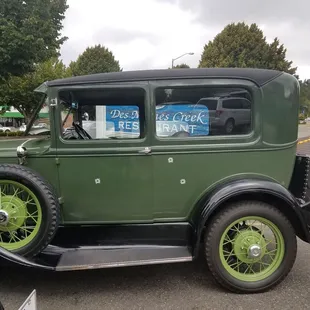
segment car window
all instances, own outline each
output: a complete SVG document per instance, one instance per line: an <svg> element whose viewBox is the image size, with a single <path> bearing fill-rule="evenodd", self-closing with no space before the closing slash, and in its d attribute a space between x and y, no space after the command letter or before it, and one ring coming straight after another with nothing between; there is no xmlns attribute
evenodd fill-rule
<svg viewBox="0 0 310 310"><path fill-rule="evenodd" d="M242 99L241 101L242 105L242 109L251 109L251 102L250 101L246 99Z"/></svg>
<svg viewBox="0 0 310 310"><path fill-rule="evenodd" d="M199 103L202 105L206 106L208 109L209 110L214 111L216 110L218 106L218 102L220 102L216 99L200 99Z"/></svg>
<svg viewBox="0 0 310 310"><path fill-rule="evenodd" d="M65 92L59 94L62 101L62 110L61 117L63 137L66 139L81 139L77 126L81 127L93 139L135 139L144 137L144 121L145 117L144 113L145 97L145 93L143 89L104 89L100 90L84 90L70 91L70 95Z"/></svg>
<svg viewBox="0 0 310 310"><path fill-rule="evenodd" d="M223 99L222 103L222 107L226 109L241 109L242 107L242 99L238 98L238 99L227 98L229 99Z"/></svg>
<svg viewBox="0 0 310 310"><path fill-rule="evenodd" d="M155 90L156 114L156 135L159 137L185 137L189 138L193 137L225 135L237 135L249 133L252 127L251 116L251 103L248 98L251 98L249 93L243 89L229 88L222 88L180 86L171 88L160 87ZM249 109L249 113L244 113L244 109Z"/></svg>

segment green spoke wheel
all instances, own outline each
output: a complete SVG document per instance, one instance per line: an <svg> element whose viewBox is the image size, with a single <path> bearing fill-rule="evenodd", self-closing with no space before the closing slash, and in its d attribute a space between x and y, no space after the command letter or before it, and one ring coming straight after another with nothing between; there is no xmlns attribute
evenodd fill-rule
<svg viewBox="0 0 310 310"><path fill-rule="evenodd" d="M43 178L27 167L16 165L0 165L0 248L29 258L37 255L50 243L56 232L60 221L60 207L51 187Z"/></svg>
<svg viewBox="0 0 310 310"><path fill-rule="evenodd" d="M257 281L262 280L270 276L280 265L283 260L285 251L285 244L283 236L280 230L270 221L260 217L254 216L241 218L231 224L222 235L219 247L219 253L221 261L224 267L231 275L240 280L245 281Z"/></svg>
<svg viewBox="0 0 310 310"><path fill-rule="evenodd" d="M247 293L264 291L278 284L284 279L291 269L295 261L297 250L297 242L294 229L285 215L273 206L266 203L255 201L242 201L233 203L228 206L219 212L213 217L211 222L207 224L205 236L205 252L208 265L211 272L218 283L234 292Z"/></svg>
<svg viewBox="0 0 310 310"><path fill-rule="evenodd" d="M17 250L29 244L37 235L42 222L42 211L40 203L37 198L31 190L25 186L17 182L9 180L0 180L0 246L8 250Z"/></svg>

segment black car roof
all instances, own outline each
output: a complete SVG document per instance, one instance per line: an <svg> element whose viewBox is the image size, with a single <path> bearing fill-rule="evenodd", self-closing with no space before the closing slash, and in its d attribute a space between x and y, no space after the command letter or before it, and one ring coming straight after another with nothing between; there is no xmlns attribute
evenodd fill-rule
<svg viewBox="0 0 310 310"><path fill-rule="evenodd" d="M103 73L59 79L47 82L47 86L60 86L82 84L117 82L125 82L147 80L160 80L169 79L192 78L202 78L206 77L223 78L233 78L250 80L260 86L282 74L282 72L276 70L272 70L251 68L195 68L189 69L164 69L148 70L126 71L119 72Z"/></svg>

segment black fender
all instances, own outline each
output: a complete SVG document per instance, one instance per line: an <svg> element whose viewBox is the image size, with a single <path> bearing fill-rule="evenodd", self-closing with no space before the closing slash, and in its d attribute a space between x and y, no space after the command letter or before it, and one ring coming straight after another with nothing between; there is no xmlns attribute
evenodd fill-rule
<svg viewBox="0 0 310 310"><path fill-rule="evenodd" d="M194 257L198 256L202 233L208 221L214 212L226 202L232 199L245 199L264 200L271 203L278 202L276 206L288 216L294 227L298 237L307 242L310 242L310 235L305 217L301 205L291 192L283 186L275 181L263 179L244 179L240 180L231 180L214 188L200 199L194 213L193 213L191 222L195 228L195 239L193 242L194 247L193 251Z"/></svg>
<svg viewBox="0 0 310 310"><path fill-rule="evenodd" d="M7 262L21 266L32 268L42 269L51 271L55 271L55 267L41 264L36 262L17 254L11 252L1 247L0 248L0 260L5 266Z"/></svg>

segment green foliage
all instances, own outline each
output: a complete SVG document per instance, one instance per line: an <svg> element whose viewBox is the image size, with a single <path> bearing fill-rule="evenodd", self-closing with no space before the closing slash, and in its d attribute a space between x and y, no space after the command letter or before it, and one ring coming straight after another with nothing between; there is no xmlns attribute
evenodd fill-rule
<svg viewBox="0 0 310 310"><path fill-rule="evenodd" d="M300 104L301 108L306 107L306 108L308 112L307 114L309 114L310 110L310 80L303 80L305 81L300 81Z"/></svg>
<svg viewBox="0 0 310 310"><path fill-rule="evenodd" d="M12 76L0 85L0 106L13 106L28 119L33 113L40 99L40 94L35 93L34 89L47 80L51 80L70 76L70 73L62 62L56 59L51 59L43 63L35 65L35 71L32 72L19 77L17 76Z"/></svg>
<svg viewBox="0 0 310 310"><path fill-rule="evenodd" d="M113 53L109 49L104 47L105 46L97 45L93 47L89 47L78 57L77 61L70 63L69 68L73 75L75 76L92 74L108 72L116 72L121 71L120 64L119 66L119 61L115 60Z"/></svg>
<svg viewBox="0 0 310 310"><path fill-rule="evenodd" d="M36 64L58 56L60 47L67 38L61 36L62 22L65 17L65 13L68 7L65 0L0 0L0 78L6 78L10 75L19 76L34 70Z"/></svg>
<svg viewBox="0 0 310 310"><path fill-rule="evenodd" d="M205 45L199 65L199 67L236 67L247 68L245 67L258 68L275 69L287 72L291 74L295 74L297 68L292 67L292 61L286 60L286 50L276 37L270 45L267 41L263 33L255 23L249 26L244 23L233 23L226 26L214 39L214 40Z"/></svg>
<svg viewBox="0 0 310 310"><path fill-rule="evenodd" d="M3 132L0 132L0 137L18 137L22 136L24 132L23 131L19 131L5 132L1 131Z"/></svg>
<svg viewBox="0 0 310 310"><path fill-rule="evenodd" d="M310 110L310 80L306 80L302 81L303 80L299 80L300 86L300 104L299 111L300 109L299 119L300 121L304 119L309 116Z"/></svg>
<svg viewBox="0 0 310 310"><path fill-rule="evenodd" d="M180 64L176 66L173 67L173 69L188 68L190 68L190 66L184 63L183 63L181 64Z"/></svg>

